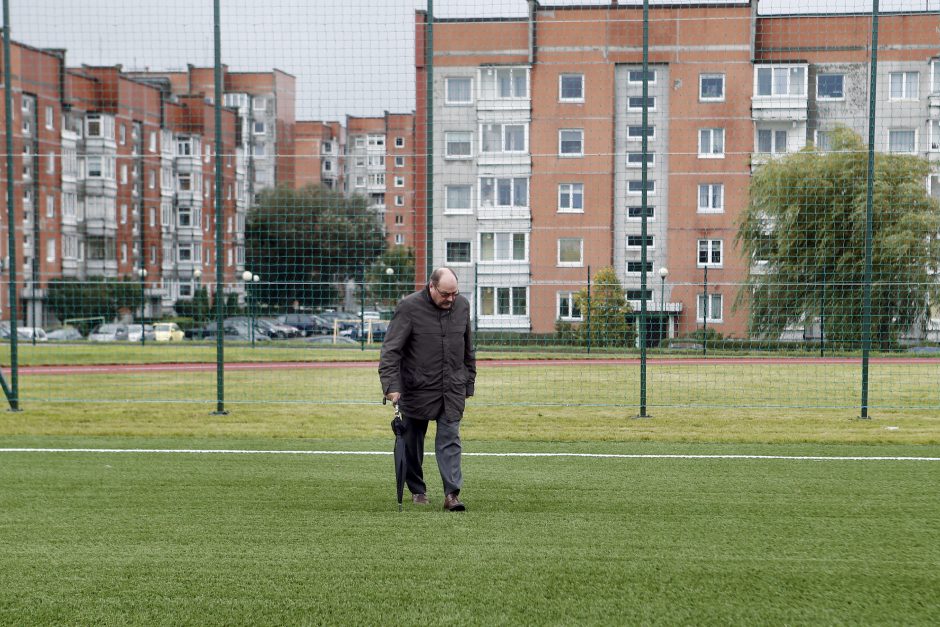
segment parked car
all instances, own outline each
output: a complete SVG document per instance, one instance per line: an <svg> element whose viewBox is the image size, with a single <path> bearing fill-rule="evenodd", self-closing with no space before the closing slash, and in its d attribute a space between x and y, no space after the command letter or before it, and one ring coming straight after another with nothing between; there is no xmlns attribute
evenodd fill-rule
<svg viewBox="0 0 940 627"><path fill-rule="evenodd" d="M347 336L339 335L334 337L331 333L326 335L317 335L309 337L305 341L312 344L325 346L328 345L334 345L338 346L343 345L355 345L359 343Z"/></svg>
<svg viewBox="0 0 940 627"><path fill-rule="evenodd" d="M141 329L143 325L144 337L145 341L155 341L154 328L152 324L146 324L142 325L139 323L133 323L127 326L128 332L128 340L132 342L140 342L141 338Z"/></svg>
<svg viewBox="0 0 940 627"><path fill-rule="evenodd" d="M33 341L44 342L48 339L44 329L37 327L29 327L24 326L20 327L17 327L17 336L20 341Z"/></svg>
<svg viewBox="0 0 940 627"><path fill-rule="evenodd" d="M296 328L305 336L327 333L332 332L332 327L331 323L325 323L323 320L311 315L302 313L292 313L288 314L283 314L277 317L277 322L281 324L288 325Z"/></svg>
<svg viewBox="0 0 940 627"><path fill-rule="evenodd" d="M341 334L359 342L364 336L367 342L371 331L371 342L380 343L384 340L388 327L388 323L386 322L371 320L367 320L362 324L353 325Z"/></svg>
<svg viewBox="0 0 940 627"><path fill-rule="evenodd" d="M128 341L128 327L122 323L106 323L98 326L88 336L89 341L94 342L103 342Z"/></svg>
<svg viewBox="0 0 940 627"><path fill-rule="evenodd" d="M175 342L182 341L185 337L184 333L176 323L169 322L171 323L156 323L154 326L154 340L160 342Z"/></svg>
<svg viewBox="0 0 940 627"><path fill-rule="evenodd" d="M259 318L255 322L273 339L289 339L301 336L301 332L297 327L279 322L275 319Z"/></svg>
<svg viewBox="0 0 940 627"><path fill-rule="evenodd" d="M84 337L77 328L70 326L65 326L47 332L46 335L49 340L58 341L71 341L84 339Z"/></svg>
<svg viewBox="0 0 940 627"><path fill-rule="evenodd" d="M381 316L380 312L372 310L361 311L356 313L356 317L361 318L365 320L380 320Z"/></svg>

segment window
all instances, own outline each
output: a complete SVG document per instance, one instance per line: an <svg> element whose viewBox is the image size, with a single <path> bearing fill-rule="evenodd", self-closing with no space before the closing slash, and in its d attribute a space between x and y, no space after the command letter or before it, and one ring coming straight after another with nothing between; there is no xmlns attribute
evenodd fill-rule
<svg viewBox="0 0 940 627"><path fill-rule="evenodd" d="M46 218L55 218L55 195L46 195Z"/></svg>
<svg viewBox="0 0 940 627"><path fill-rule="evenodd" d="M122 203L120 207L120 224L127 224L128 212L128 206L126 203Z"/></svg>
<svg viewBox="0 0 940 627"><path fill-rule="evenodd" d="M638 195L642 193L643 189L642 180L630 180L628 183L627 193L631 195ZM647 180L646 189L648 193L655 193L655 181Z"/></svg>
<svg viewBox="0 0 940 627"><path fill-rule="evenodd" d="M643 263L640 261L627 261L627 272L634 274L640 274L643 270ZM651 274L653 267L653 262L649 261L646 264L646 272Z"/></svg>
<svg viewBox="0 0 940 627"><path fill-rule="evenodd" d="M644 212L643 206L630 206L628 209L628 219L637 220L642 219ZM646 210L645 212L648 220L655 220L655 207L650 206L646 206Z"/></svg>
<svg viewBox="0 0 940 627"><path fill-rule="evenodd" d="M628 74L628 83L635 84L642 84L644 79L644 74L642 70L630 70ZM646 76L648 80L648 84L656 84L657 76L656 70L648 70Z"/></svg>
<svg viewBox="0 0 940 627"><path fill-rule="evenodd" d="M631 301L640 301L644 300L649 301L652 299L652 290L648 290L628 289L625 293L626 300Z"/></svg>
<svg viewBox="0 0 940 627"><path fill-rule="evenodd" d="M932 152L940 151L940 120L930 120L929 124L930 134L929 150Z"/></svg>
<svg viewBox="0 0 940 627"><path fill-rule="evenodd" d="M103 129L102 116L98 114L88 114L86 117L86 132L85 130L86 137L92 138L93 137L103 137Z"/></svg>
<svg viewBox="0 0 940 627"><path fill-rule="evenodd" d="M128 182L128 170L126 164L122 164L120 170L120 183L125 186Z"/></svg>
<svg viewBox="0 0 940 627"><path fill-rule="evenodd" d="M369 155L367 158L367 165L371 167L384 167L385 163L385 155Z"/></svg>
<svg viewBox="0 0 940 627"><path fill-rule="evenodd" d="M700 239L698 242L698 248L697 267L701 268L708 267L718 268L722 267L722 240L716 240Z"/></svg>
<svg viewBox="0 0 940 627"><path fill-rule="evenodd" d="M55 158L56 156L54 152L49 152L51 153L47 153L46 164L46 173L51 174L55 174Z"/></svg>
<svg viewBox="0 0 940 627"><path fill-rule="evenodd" d="M575 293L568 291L557 292L557 297L558 307L557 311L558 319L563 320L572 320L579 321L584 319Z"/></svg>
<svg viewBox="0 0 940 627"><path fill-rule="evenodd" d="M480 204L481 208L504 207L528 207L528 178L523 177L511 178L480 177Z"/></svg>
<svg viewBox="0 0 940 627"><path fill-rule="evenodd" d="M628 105L627 110L635 112L642 111L644 103L644 99L640 96L632 96L628 98ZM646 100L648 111L656 111L656 97L647 97Z"/></svg>
<svg viewBox="0 0 940 627"><path fill-rule="evenodd" d="M403 176L395 176L394 179L394 186L397 187L404 187L405 183L404 178Z"/></svg>
<svg viewBox="0 0 940 627"><path fill-rule="evenodd" d="M152 170L148 170L148 188L155 189L156 184L156 180L155 171L151 169Z"/></svg>
<svg viewBox="0 0 940 627"><path fill-rule="evenodd" d="M481 152L486 153L521 153L527 151L527 129L525 124L486 124L481 126Z"/></svg>
<svg viewBox="0 0 940 627"><path fill-rule="evenodd" d="M822 100L840 100L844 99L844 74L821 73L817 75L817 99Z"/></svg>
<svg viewBox="0 0 940 627"><path fill-rule="evenodd" d="M127 243L121 243L120 252L120 263L126 263L128 258L127 253L128 252L127 247Z"/></svg>
<svg viewBox="0 0 940 627"><path fill-rule="evenodd" d="M912 129L893 129L889 131L889 144L888 151L892 153L899 153L912 154L916 153L917 148L916 143L916 131Z"/></svg>
<svg viewBox="0 0 940 627"><path fill-rule="evenodd" d="M354 145L357 147L365 147L366 142L365 137L360 136L356 136L354 140Z"/></svg>
<svg viewBox="0 0 940 627"><path fill-rule="evenodd" d="M756 68L756 96L770 97L805 96L806 69L804 66L786 66L778 67L767 66Z"/></svg>
<svg viewBox="0 0 940 627"><path fill-rule="evenodd" d="M267 107L267 99L263 97L254 97L252 103L253 109L256 111L266 111Z"/></svg>
<svg viewBox="0 0 940 627"><path fill-rule="evenodd" d="M706 128L699 130L699 141L698 154L699 158L724 158L724 128Z"/></svg>
<svg viewBox="0 0 940 627"><path fill-rule="evenodd" d="M149 226L154 227L156 223L156 210L154 207L150 207L148 212L149 220Z"/></svg>
<svg viewBox="0 0 940 627"><path fill-rule="evenodd" d="M402 195L396 195L395 194L394 201L395 206L400 207L404 206L405 202L404 201L404 196Z"/></svg>
<svg viewBox="0 0 940 627"><path fill-rule="evenodd" d="M583 199L584 187L583 183L563 183L558 186L558 212L583 213Z"/></svg>
<svg viewBox="0 0 940 627"><path fill-rule="evenodd" d="M385 173L377 173L368 175L368 184L371 186L385 186Z"/></svg>
<svg viewBox="0 0 940 627"><path fill-rule="evenodd" d="M717 102L724 101L725 97L725 89L724 91L725 78L725 74L701 74L699 84L699 97L700 101L706 101Z"/></svg>
<svg viewBox="0 0 940 627"><path fill-rule="evenodd" d="M355 187L365 187L366 181L366 177L362 175L357 175L355 179Z"/></svg>
<svg viewBox="0 0 940 627"><path fill-rule="evenodd" d="M627 127L627 141L641 141L643 136L643 125L632 125ZM646 135L648 139L655 139L655 126L647 126L646 131Z"/></svg>
<svg viewBox="0 0 940 627"><path fill-rule="evenodd" d="M395 159L394 163L396 168L404 167L405 163L405 158L402 156L396 156Z"/></svg>
<svg viewBox="0 0 940 627"><path fill-rule="evenodd" d="M404 234L395 234L394 240L396 245L404 245L405 243L405 238Z"/></svg>
<svg viewBox="0 0 940 627"><path fill-rule="evenodd" d="M149 152L153 153L157 151L157 136L156 132L152 131L148 135L148 146Z"/></svg>
<svg viewBox="0 0 940 627"><path fill-rule="evenodd" d="M56 258L56 241L54 238L46 239L46 262L54 262Z"/></svg>
<svg viewBox="0 0 940 627"><path fill-rule="evenodd" d="M480 287L480 314L484 316L527 316L527 287Z"/></svg>
<svg viewBox="0 0 940 627"><path fill-rule="evenodd" d="M177 180L178 184L177 186L179 191L193 191L192 173L181 173L183 172L177 174Z"/></svg>
<svg viewBox="0 0 940 627"><path fill-rule="evenodd" d="M405 141L404 137L395 137L395 147L398 148L403 148L405 145Z"/></svg>
<svg viewBox="0 0 940 627"><path fill-rule="evenodd" d="M62 213L64 217L74 218L76 215L77 195L73 193L62 193Z"/></svg>
<svg viewBox="0 0 940 627"><path fill-rule="evenodd" d="M394 217L394 221L395 225L403 225L404 223L404 216L400 214L396 214Z"/></svg>
<svg viewBox="0 0 940 627"><path fill-rule="evenodd" d="M698 205L697 209L698 213L723 213L723 184L719 183L705 183L698 186Z"/></svg>
<svg viewBox="0 0 940 627"><path fill-rule="evenodd" d="M890 95L889 96L890 100L917 100L919 97L919 72L889 72Z"/></svg>
<svg viewBox="0 0 940 627"><path fill-rule="evenodd" d="M54 130L54 123L55 118L54 109L52 106L46 106L44 110L45 116L45 128L49 130Z"/></svg>
<svg viewBox="0 0 940 627"><path fill-rule="evenodd" d="M559 156L566 157L578 157L583 156L583 149L584 133L583 129L561 129L559 132Z"/></svg>
<svg viewBox="0 0 940 627"><path fill-rule="evenodd" d="M385 146L385 135L375 134L371 134L367 136L367 145L373 147L378 147Z"/></svg>
<svg viewBox="0 0 940 627"><path fill-rule="evenodd" d="M818 150L822 152L826 152L831 150L832 142L831 131L817 130L815 132L815 145Z"/></svg>
<svg viewBox="0 0 940 627"><path fill-rule="evenodd" d="M459 105L470 104L472 101L472 79L468 77L450 77L445 80L445 104L452 105Z"/></svg>
<svg viewBox="0 0 940 627"><path fill-rule="evenodd" d="M583 238L559 238L557 248L557 266L581 267L583 258Z"/></svg>
<svg viewBox="0 0 940 627"><path fill-rule="evenodd" d="M480 234L480 244L479 253L481 262L527 262L527 233L501 233L485 232Z"/></svg>
<svg viewBox="0 0 940 627"><path fill-rule="evenodd" d="M447 241L445 245L446 247L446 263L451 264L468 264L472 262L471 251L471 241Z"/></svg>
<svg viewBox="0 0 940 627"><path fill-rule="evenodd" d="M86 167L87 169L86 174L88 178L104 178L104 158L100 156L86 156Z"/></svg>
<svg viewBox="0 0 940 627"><path fill-rule="evenodd" d="M629 152L627 155L627 167L636 168L641 168L644 160L642 152ZM655 165L655 153L647 152L645 161L650 166Z"/></svg>
<svg viewBox="0 0 940 627"><path fill-rule="evenodd" d="M931 92L937 94L935 93L940 93L940 60L936 59L931 62L932 74Z"/></svg>
<svg viewBox="0 0 940 627"><path fill-rule="evenodd" d="M254 121L253 126L253 133L256 135L264 135L266 131L266 126L264 121Z"/></svg>
<svg viewBox="0 0 940 627"><path fill-rule="evenodd" d="M627 235L627 248L639 249L643 247L643 237L640 235ZM646 242L647 249L654 248L655 244L655 236L651 235L647 235Z"/></svg>
<svg viewBox="0 0 940 627"><path fill-rule="evenodd" d="M722 294L698 294L697 299L697 322L705 322L704 314L707 310L708 318L707 322L712 322L719 323L723 321L722 314ZM706 307L706 301L708 304Z"/></svg>
<svg viewBox="0 0 940 627"><path fill-rule="evenodd" d="M119 140L121 145L126 145L126 124L121 124L119 128Z"/></svg>
<svg viewBox="0 0 940 627"><path fill-rule="evenodd" d="M182 136L177 139L177 156L184 157L193 155L194 146L192 137Z"/></svg>
<svg viewBox="0 0 940 627"><path fill-rule="evenodd" d="M497 97L503 99L526 98L528 93L527 89L528 71L524 68L500 68L496 70L496 77Z"/></svg>
<svg viewBox="0 0 940 627"><path fill-rule="evenodd" d="M584 102L584 78L583 74L561 74L559 77L559 100L563 102Z"/></svg>
<svg viewBox="0 0 940 627"><path fill-rule="evenodd" d="M177 260L180 262L191 262L193 259L193 253L192 244L178 244L177 251Z"/></svg>
<svg viewBox="0 0 940 627"><path fill-rule="evenodd" d="M450 185L445 187L445 212L462 213L472 213L472 185Z"/></svg>
<svg viewBox="0 0 940 627"><path fill-rule="evenodd" d="M445 158L458 159L470 158L472 155L472 132L445 132Z"/></svg>
<svg viewBox="0 0 940 627"><path fill-rule="evenodd" d="M787 152L787 130L761 129L757 129L757 136L758 152L765 154L781 154Z"/></svg>

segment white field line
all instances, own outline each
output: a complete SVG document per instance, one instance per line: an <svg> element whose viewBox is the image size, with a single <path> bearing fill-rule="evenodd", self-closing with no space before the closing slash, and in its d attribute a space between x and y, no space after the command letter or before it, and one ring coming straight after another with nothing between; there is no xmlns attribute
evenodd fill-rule
<svg viewBox="0 0 940 627"><path fill-rule="evenodd" d="M611 454L532 452L487 453L483 452L466 452L463 456L486 457L597 458L602 459L676 459L699 460L782 460L805 461L895 461L940 462L940 457L870 456L789 456L785 455L705 454ZM339 451L293 450L209 449L128 449L106 448L0 448L0 453L64 453L173 454L213 454L246 455L264 454L271 455L339 455L362 456L385 456L392 455L392 451Z"/></svg>

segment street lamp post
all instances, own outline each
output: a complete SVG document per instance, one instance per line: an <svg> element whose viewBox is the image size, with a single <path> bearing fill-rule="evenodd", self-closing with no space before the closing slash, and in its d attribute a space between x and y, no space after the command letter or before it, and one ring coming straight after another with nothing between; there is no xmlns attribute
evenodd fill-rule
<svg viewBox="0 0 940 627"><path fill-rule="evenodd" d="M141 336L141 346L145 345L145 325L144 321L145 311L145 282L147 275L147 270L144 268L139 268L137 272L140 278L140 314Z"/></svg>
<svg viewBox="0 0 940 627"><path fill-rule="evenodd" d="M253 274L251 271L245 270L242 275L243 281L245 282L246 296L246 303L248 308L250 329L249 327L249 334L252 348L254 348L255 344L254 314L253 309L254 302L251 284L260 280L260 276Z"/></svg>
<svg viewBox="0 0 940 627"><path fill-rule="evenodd" d="M669 272L668 268L664 266L660 268L658 272L661 279L661 305L660 309L661 319L661 331L660 344L667 335L668 317L664 308L665 292L665 282Z"/></svg>
<svg viewBox="0 0 940 627"><path fill-rule="evenodd" d="M394 287L392 283L392 278L395 272L395 270L391 267L386 267L385 273L388 277L386 285L388 291L387 293L388 299L394 306Z"/></svg>
<svg viewBox="0 0 940 627"><path fill-rule="evenodd" d="M193 303L196 304L196 292L200 289L202 272L199 268L198 268L193 271L194 286L193 287ZM195 322L201 327L204 325L204 320L202 317L202 311L197 311L194 305L193 312Z"/></svg>

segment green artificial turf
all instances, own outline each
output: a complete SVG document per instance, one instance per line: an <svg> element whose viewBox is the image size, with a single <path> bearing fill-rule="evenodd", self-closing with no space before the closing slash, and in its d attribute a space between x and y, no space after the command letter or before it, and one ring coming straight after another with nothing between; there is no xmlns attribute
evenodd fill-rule
<svg viewBox="0 0 940 627"><path fill-rule="evenodd" d="M355 456L0 452L0 624L59 624L481 624L938 624L940 618L940 500L936 496L940 462L494 457L464 458L466 514L440 512L441 492L432 456L425 462L433 506L396 512L390 456ZM388 450L388 439L340 442L37 437L0 439L0 446L135 446L237 448L355 448ZM597 443L587 449L611 453L800 454L937 456L938 447L886 447L624 444ZM468 444L467 450L585 450L582 445L496 443Z"/></svg>

